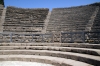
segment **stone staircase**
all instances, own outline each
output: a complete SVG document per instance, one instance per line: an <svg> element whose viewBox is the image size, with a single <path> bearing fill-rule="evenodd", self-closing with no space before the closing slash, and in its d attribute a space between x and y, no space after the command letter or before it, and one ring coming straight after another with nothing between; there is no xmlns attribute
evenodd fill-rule
<svg viewBox="0 0 100 66"><path fill-rule="evenodd" d="M24 61L35 62L44 63L51 64L55 66L100 66L100 46L99 44L95 44L81 43L0 43L0 61Z"/></svg>
<svg viewBox="0 0 100 66"><path fill-rule="evenodd" d="M100 20L100 6L99 9L94 21L94 22L91 28L91 32L100 32L100 22L99 24Z"/></svg>
<svg viewBox="0 0 100 66"><path fill-rule="evenodd" d="M91 27L92 27L97 14L99 10L99 7L97 7L91 17L91 18L86 26L85 31L91 31Z"/></svg>

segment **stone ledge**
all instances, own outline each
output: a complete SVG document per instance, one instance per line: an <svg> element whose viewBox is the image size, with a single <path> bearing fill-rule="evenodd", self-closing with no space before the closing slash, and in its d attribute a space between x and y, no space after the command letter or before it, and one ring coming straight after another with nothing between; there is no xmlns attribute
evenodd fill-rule
<svg viewBox="0 0 100 66"><path fill-rule="evenodd" d="M49 50L56 51L69 52L79 53L92 55L99 56L100 56L100 50L99 49L95 49L83 48L67 47L61 47L47 46L0 46L0 52L6 52L4 51L11 50L9 51L17 50L15 51L20 50ZM0 53L0 54L1 54L2 53Z"/></svg>
<svg viewBox="0 0 100 66"><path fill-rule="evenodd" d="M73 60L69 59L60 58L56 57L44 56L28 55L1 55L0 57L0 61L23 61L36 62L44 63L51 64L57 66L81 66L79 65L84 66L94 66L92 65L78 61Z"/></svg>
<svg viewBox="0 0 100 66"><path fill-rule="evenodd" d="M65 47L73 47L86 48L99 49L100 49L100 44L95 44L81 43L0 43L0 46L52 46Z"/></svg>
<svg viewBox="0 0 100 66"><path fill-rule="evenodd" d="M77 53L67 52L56 51L44 50L21 50L17 51L19 50L11 51L11 52L8 50L7 54L10 55L8 54L12 55L10 54L15 55L13 54L17 55L15 54L20 55L20 54L25 55L34 55L47 56L59 57L68 59L72 59L78 61L84 62L98 66L99 66L100 60L100 56L96 56L84 54ZM6 55L6 52L5 53Z"/></svg>

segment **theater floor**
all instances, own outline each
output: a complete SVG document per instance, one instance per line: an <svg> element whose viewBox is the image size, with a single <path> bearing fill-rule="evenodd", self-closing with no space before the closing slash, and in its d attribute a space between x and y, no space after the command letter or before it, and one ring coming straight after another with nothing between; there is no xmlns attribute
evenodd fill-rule
<svg viewBox="0 0 100 66"><path fill-rule="evenodd" d="M52 66L54 65L40 63L34 62L28 62L16 61L1 61L0 64L0 66Z"/></svg>

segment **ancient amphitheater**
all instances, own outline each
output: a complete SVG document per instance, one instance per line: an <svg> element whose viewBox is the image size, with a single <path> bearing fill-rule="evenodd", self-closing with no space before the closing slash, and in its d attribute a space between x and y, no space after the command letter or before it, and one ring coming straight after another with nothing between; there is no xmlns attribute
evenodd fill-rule
<svg viewBox="0 0 100 66"><path fill-rule="evenodd" d="M5 6L1 3L0 8L0 64L1 62L12 61L18 61L32 62L36 62L40 63L49 64L52 66L100 66L100 22L100 3L97 3L86 5L74 7L64 8L55 8L50 12L48 8L39 8L35 9L12 7L14 6L9 6L6 8L3 7ZM0 66L3 66L2 63ZM2 2L2 0L0 0L0 2ZM37 65L33 65L31 66L35 66ZM44 66L48 66L50 65L46 65Z"/></svg>

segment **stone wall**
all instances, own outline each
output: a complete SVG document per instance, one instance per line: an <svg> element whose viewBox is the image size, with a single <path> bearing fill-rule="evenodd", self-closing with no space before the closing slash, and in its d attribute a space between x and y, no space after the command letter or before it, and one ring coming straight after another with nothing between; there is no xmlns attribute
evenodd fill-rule
<svg viewBox="0 0 100 66"><path fill-rule="evenodd" d="M51 14L51 15L48 26L47 31L49 32L53 32L53 31L55 32L58 31L56 32L61 31L67 32L74 31L84 31L88 22L89 22L90 18L94 12L96 8L96 6L79 6L77 7L63 8L54 8Z"/></svg>
<svg viewBox="0 0 100 66"><path fill-rule="evenodd" d="M0 4L0 16L2 16L3 7L4 6Z"/></svg>
<svg viewBox="0 0 100 66"><path fill-rule="evenodd" d="M0 4L0 32L2 32L2 19L3 9L4 9L3 5Z"/></svg>
<svg viewBox="0 0 100 66"><path fill-rule="evenodd" d="M41 9L43 8L39 9L41 8L33 9L26 9L13 7L9 6L8 8L7 6L7 10L5 19L5 23L3 24L4 28L3 31L6 32L16 32L21 33L19 32L24 33L28 33L41 32L44 26L44 20L45 20L48 13L49 9L45 8Z"/></svg>
<svg viewBox="0 0 100 66"><path fill-rule="evenodd" d="M0 4L0 20L2 15L3 9L4 8L3 5Z"/></svg>

